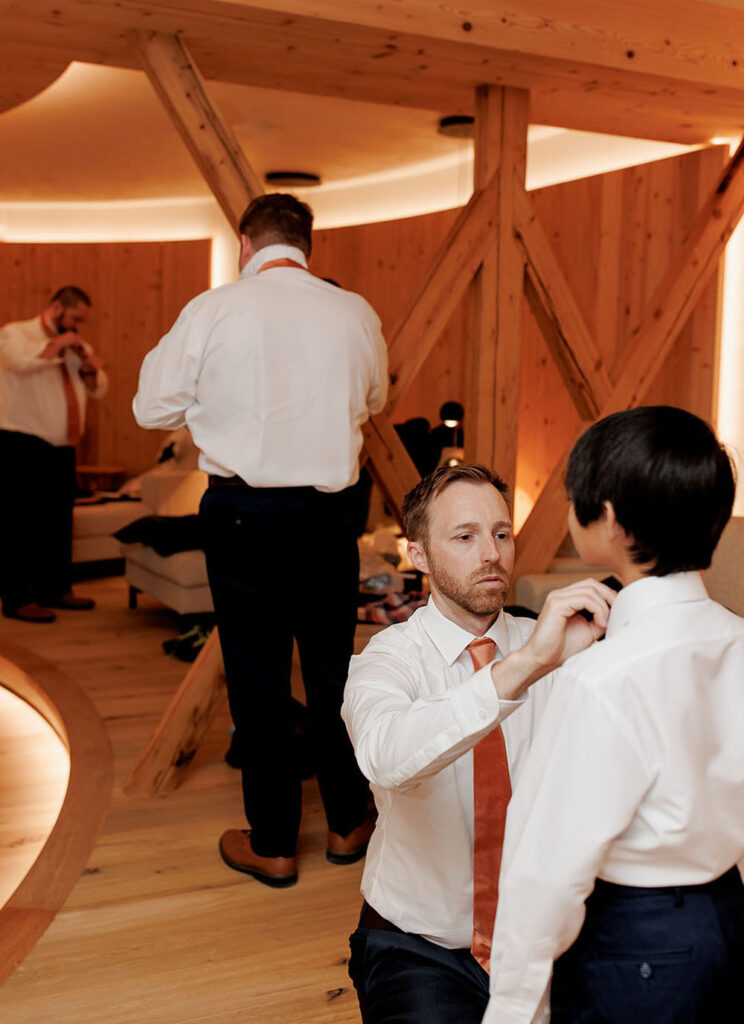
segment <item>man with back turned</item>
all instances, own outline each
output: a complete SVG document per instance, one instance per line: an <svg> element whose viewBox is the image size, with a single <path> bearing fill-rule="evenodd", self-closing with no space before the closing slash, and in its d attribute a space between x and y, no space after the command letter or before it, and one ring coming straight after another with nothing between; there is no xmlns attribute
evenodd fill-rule
<svg viewBox="0 0 744 1024"><path fill-rule="evenodd" d="M339 713L355 628L358 579L358 553L349 488L358 480L362 423L384 406L387 389L387 356L379 319L364 299L313 276L310 271L312 210L290 195L276 194L255 198L241 218L240 280L198 296L184 308L170 332L144 360L134 412L141 426L173 429L187 424L201 453L200 465L211 477L200 511L208 569L223 654L231 711L241 743L244 804L251 830L229 829L220 840L220 853L228 865L274 887L292 886L297 880L296 846L301 814L301 771L297 763L290 684L293 638L297 642L307 700L318 781L328 822L327 857L334 863L349 863L363 856L372 827L367 816L367 784L357 767Z"/></svg>

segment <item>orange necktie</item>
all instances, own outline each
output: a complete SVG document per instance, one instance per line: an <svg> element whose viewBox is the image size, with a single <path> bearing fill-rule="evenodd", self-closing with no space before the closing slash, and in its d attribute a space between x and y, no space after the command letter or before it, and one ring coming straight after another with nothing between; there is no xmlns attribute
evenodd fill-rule
<svg viewBox="0 0 744 1024"><path fill-rule="evenodd" d="M507 808L511 793L511 788L505 743L502 730L500 725L475 745L473 752L474 804L474 843L473 847L474 879L473 940L471 950L477 961L488 971L489 967L492 934L498 899L498 886ZM486 637L481 637L471 642L468 646L474 668L478 670L493 661L496 651L496 642Z"/></svg>
<svg viewBox="0 0 744 1024"><path fill-rule="evenodd" d="M80 407L69 370L62 355L59 365L62 376L67 416L67 443L72 446L76 446L80 441L82 434ZM58 336L42 318L42 326L47 337L52 338Z"/></svg>

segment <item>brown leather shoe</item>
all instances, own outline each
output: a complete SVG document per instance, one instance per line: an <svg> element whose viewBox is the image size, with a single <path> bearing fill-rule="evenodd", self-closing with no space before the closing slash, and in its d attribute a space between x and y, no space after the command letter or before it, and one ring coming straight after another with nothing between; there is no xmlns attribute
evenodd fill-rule
<svg viewBox="0 0 744 1024"><path fill-rule="evenodd" d="M49 606L53 608L68 610L92 610L95 606L95 602L92 598L80 597L75 595L70 591L48 602Z"/></svg>
<svg viewBox="0 0 744 1024"><path fill-rule="evenodd" d="M50 623L56 621L56 615L50 608L42 606L34 602L31 602L21 606L16 609L11 611L3 609L3 613L5 617L14 618L28 622L45 623Z"/></svg>
<svg viewBox="0 0 744 1024"><path fill-rule="evenodd" d="M219 843L220 854L225 863L232 868L250 875L266 885L277 888L290 887L298 881L296 858L272 857L263 857L256 854L252 849L249 830L230 829L223 833Z"/></svg>
<svg viewBox="0 0 744 1024"><path fill-rule="evenodd" d="M347 836L343 837L331 831L328 832L326 859L334 864L348 864L356 862L365 856L370 838L374 830L376 814L370 816Z"/></svg>

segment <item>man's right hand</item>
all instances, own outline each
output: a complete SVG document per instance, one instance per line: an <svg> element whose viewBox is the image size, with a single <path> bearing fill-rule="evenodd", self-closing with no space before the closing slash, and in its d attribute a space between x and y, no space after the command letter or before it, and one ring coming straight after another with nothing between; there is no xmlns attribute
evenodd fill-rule
<svg viewBox="0 0 744 1024"><path fill-rule="evenodd" d="M501 662L495 663L492 669L492 676L500 698L510 700L519 699L532 683L555 669L569 657L586 648L604 635L611 607L616 595L614 590L591 577L552 592L547 597L533 633L523 648L509 655ZM581 612L587 612L590 618L585 617Z"/></svg>
<svg viewBox="0 0 744 1024"><path fill-rule="evenodd" d="M67 347L73 345L80 345L81 340L78 334L74 331L65 331L50 340L41 354L41 358L49 360L60 358Z"/></svg>

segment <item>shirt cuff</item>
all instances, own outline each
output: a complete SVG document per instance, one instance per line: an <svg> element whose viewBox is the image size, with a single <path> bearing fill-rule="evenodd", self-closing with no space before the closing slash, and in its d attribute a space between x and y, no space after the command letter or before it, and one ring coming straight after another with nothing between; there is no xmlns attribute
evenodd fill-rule
<svg viewBox="0 0 744 1024"><path fill-rule="evenodd" d="M468 707L462 707L470 722L471 726L476 729L487 728L503 721L511 715L527 699L527 694L515 700L506 700L500 699L491 674L491 666L488 665L474 673L468 683L469 693Z"/></svg>

